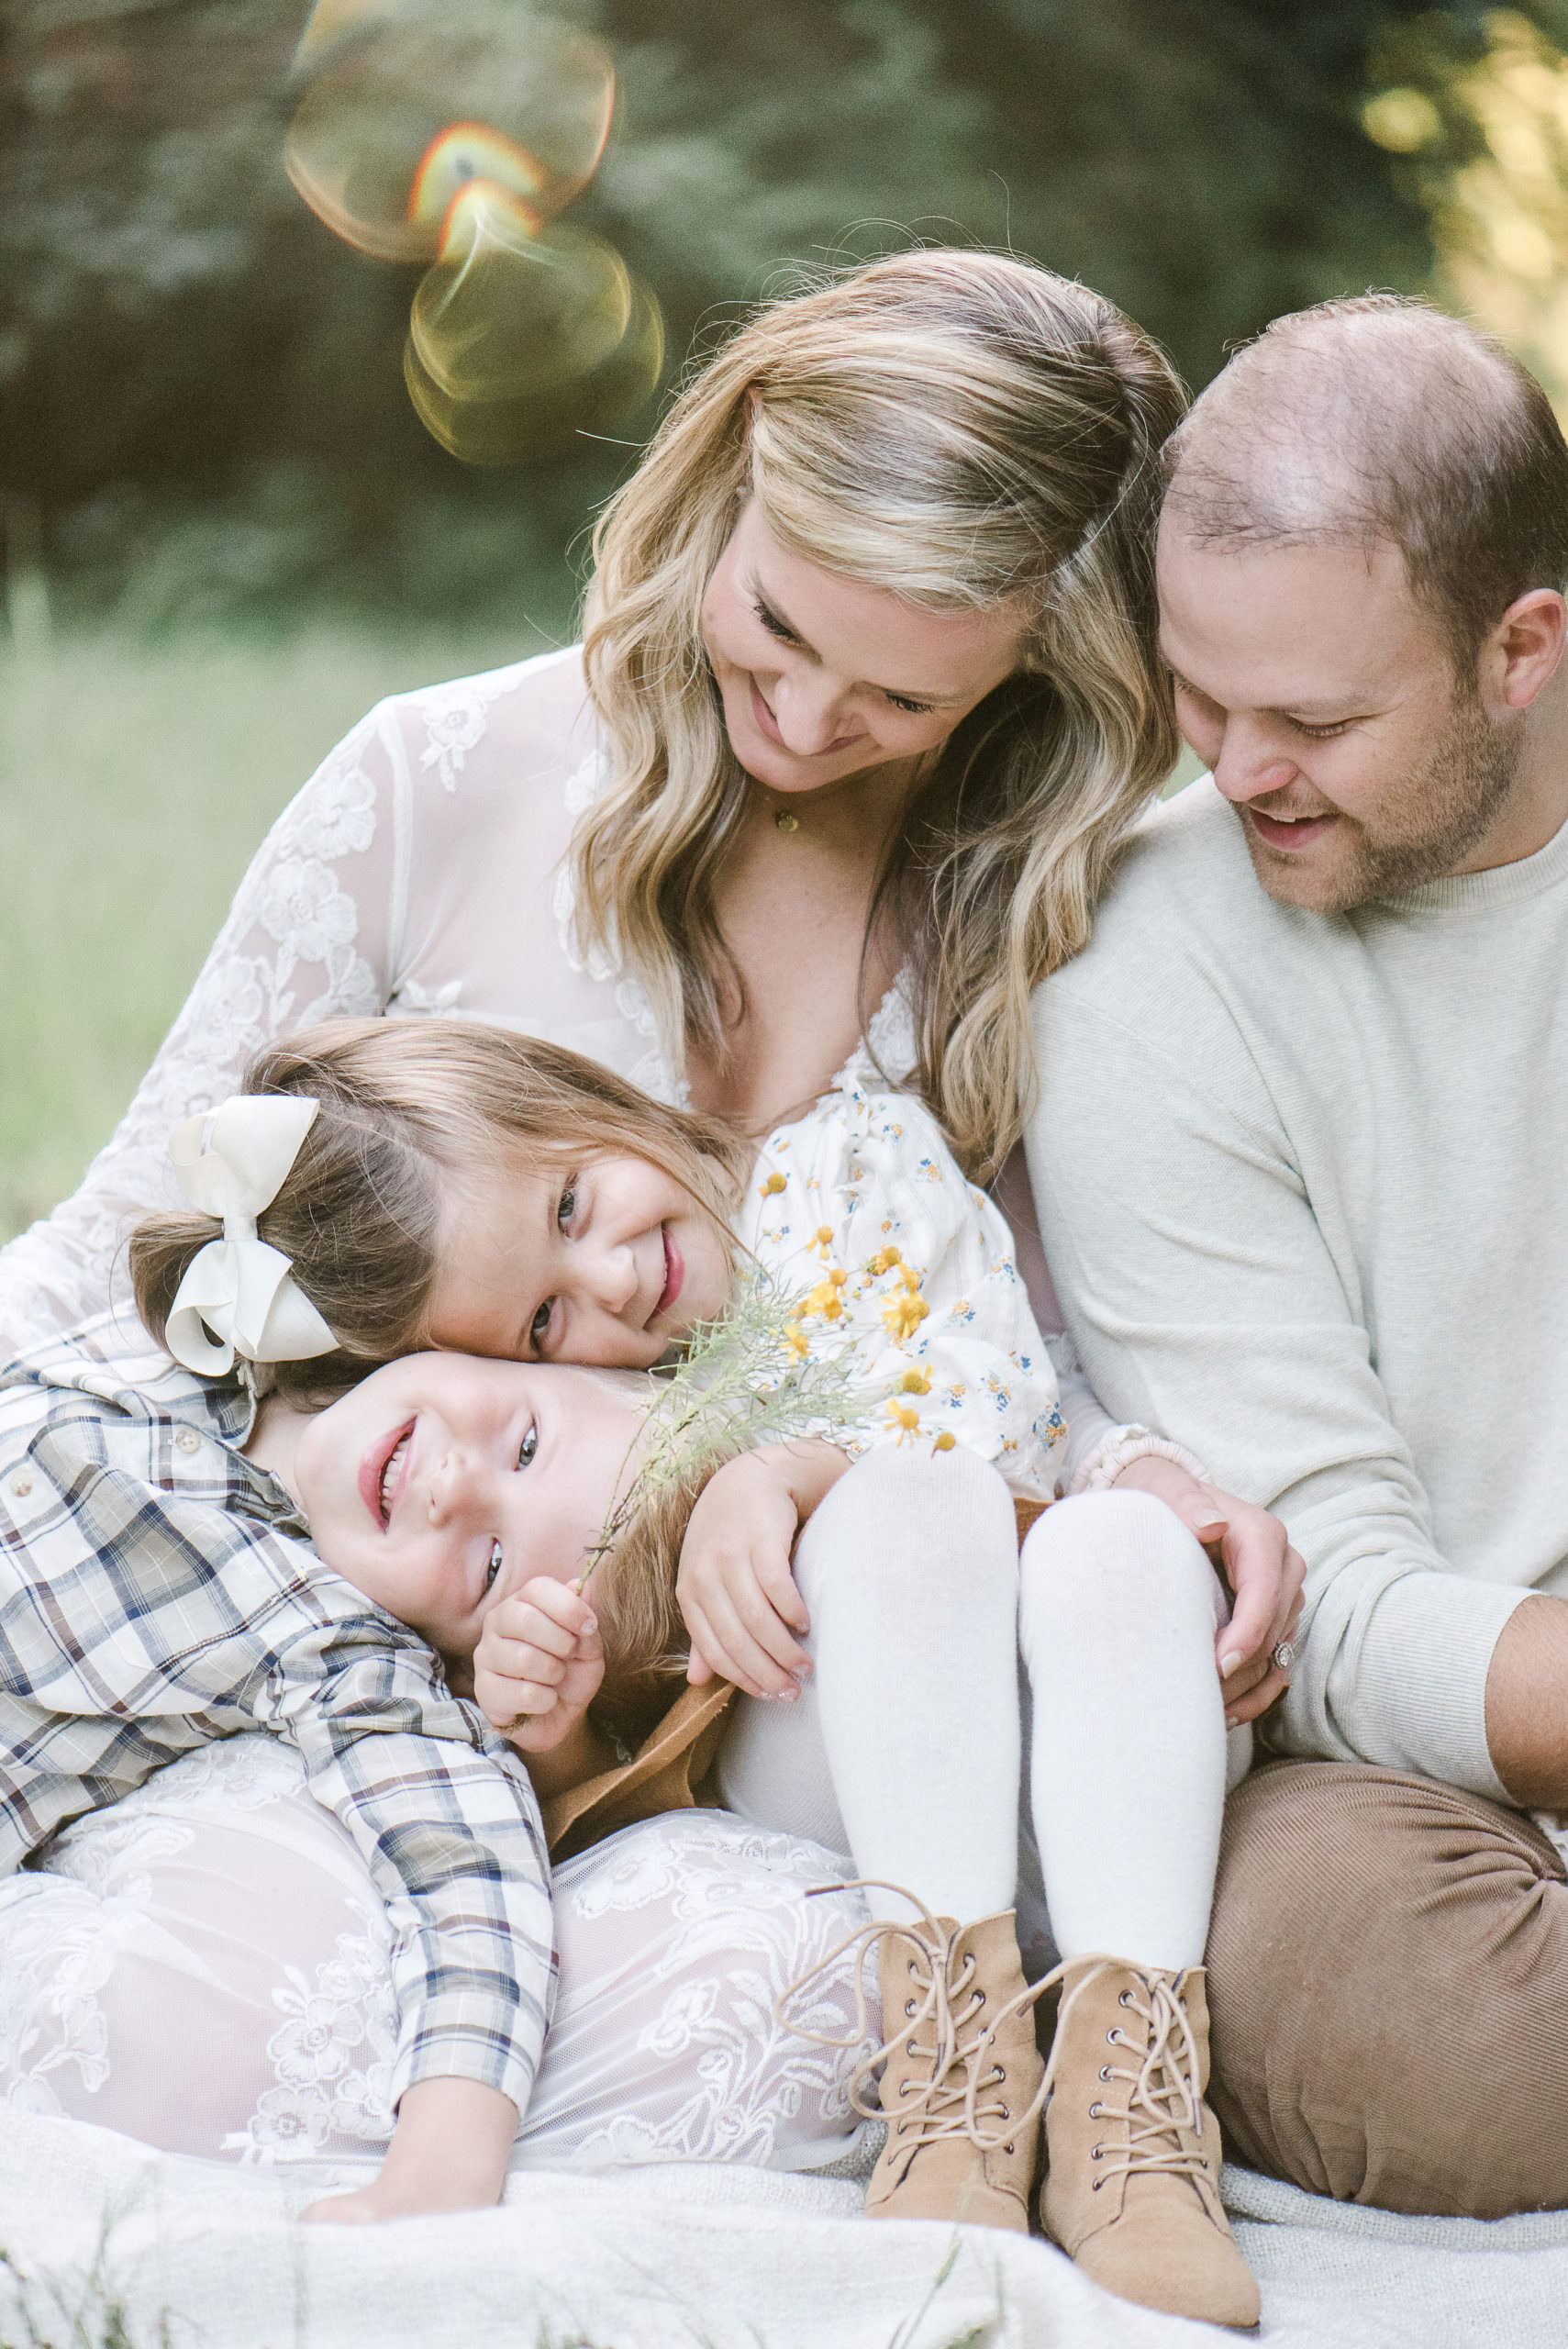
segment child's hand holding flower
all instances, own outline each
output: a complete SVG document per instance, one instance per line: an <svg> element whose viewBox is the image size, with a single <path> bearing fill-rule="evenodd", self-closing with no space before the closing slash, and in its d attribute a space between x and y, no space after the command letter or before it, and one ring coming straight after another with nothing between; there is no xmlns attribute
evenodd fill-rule
<svg viewBox="0 0 1568 2349"><path fill-rule="evenodd" d="M605 1660L596 1618L588 1599L560 1580L539 1575L497 1603L487 1615L473 1658L474 1698L488 1720L525 1753L550 1753L579 1728L604 1678Z"/></svg>

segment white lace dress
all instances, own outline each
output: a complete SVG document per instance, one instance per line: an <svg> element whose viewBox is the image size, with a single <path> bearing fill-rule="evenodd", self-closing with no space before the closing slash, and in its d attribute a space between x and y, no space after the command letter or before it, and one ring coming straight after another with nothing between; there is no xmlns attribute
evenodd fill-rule
<svg viewBox="0 0 1568 2349"><path fill-rule="evenodd" d="M601 760L574 650L384 702L343 740L281 818L251 866L199 980L119 1129L72 1200L0 1252L0 1355L67 1330L124 1297L121 1242L137 1216L171 1199L165 1142L174 1122L233 1093L247 1062L268 1041L332 1014L450 1012L511 1024L598 1057L665 1098L682 1091L636 981L573 952L565 852L573 819L598 788ZM361 2154L384 2143L392 2021L385 1922L366 1875L335 1821L302 1790L295 1759L272 1740L246 1736L172 1765L127 1800L67 1830L31 1869L0 1885L0 2101L91 2120L171 2150L255 2160ZM560 2166L693 2157L813 2167L844 2154L856 2133L841 2088L854 2054L831 2055L775 2023L773 2000L862 1914L851 1895L805 1900L806 1889L842 1872L842 1859L718 1813L684 1814L644 1822L563 1866L556 1879L561 1985L542 2070L517 2150L519 2163ZM798 2018L832 2036L850 2037L853 1998L842 1968Z"/></svg>
<svg viewBox="0 0 1568 2349"><path fill-rule="evenodd" d="M257 1732L217 1742L161 1769L132 1795L66 1829L31 1867L0 1884L0 2104L91 2121L171 2151L249 2163L352 2160L383 2152L393 2124L388 2095L396 2035L387 1915L350 1841L333 1817L305 1793L299 1759L280 1741ZM779 2021L775 2003L865 1915L858 1894L804 1895L849 1867L817 1845L708 1810L641 1821L562 1865L554 1880L559 1987L541 2067L514 2154L514 2166L589 2169L654 2161L728 2160L795 2170L863 2159L864 2128L850 2107L843 2085L864 2043L834 2054ZM853 1982L843 1962L788 2003L788 2020L828 2039L855 2042Z"/></svg>

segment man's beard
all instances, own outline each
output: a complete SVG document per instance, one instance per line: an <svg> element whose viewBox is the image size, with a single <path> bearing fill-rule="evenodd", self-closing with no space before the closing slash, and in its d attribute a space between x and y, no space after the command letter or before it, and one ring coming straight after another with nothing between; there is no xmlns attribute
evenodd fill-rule
<svg viewBox="0 0 1568 2349"><path fill-rule="evenodd" d="M1451 722L1425 763L1391 788L1376 818L1376 833L1353 818L1342 819L1350 828L1342 869L1323 875L1326 894L1307 898L1271 885L1286 877L1279 859L1267 856L1249 826L1242 826L1259 881L1279 902L1308 904L1313 910L1331 915L1396 896L1454 872L1485 836L1514 788L1522 745L1522 729L1518 720L1493 721L1472 692L1459 696Z"/></svg>

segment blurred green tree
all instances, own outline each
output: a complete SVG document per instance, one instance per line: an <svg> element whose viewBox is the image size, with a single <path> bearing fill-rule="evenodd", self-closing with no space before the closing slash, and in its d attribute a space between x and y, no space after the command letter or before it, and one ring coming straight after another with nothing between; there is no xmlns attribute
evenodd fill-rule
<svg viewBox="0 0 1568 2349"><path fill-rule="evenodd" d="M77 597L150 620L188 608L265 607L308 593L410 610L515 603L520 583L547 579L651 420L501 474L470 474L428 441L407 406L398 362L414 276L339 245L295 198L280 168L287 63L306 12L300 0L8 0L0 26L0 487L17 517L42 514L51 570ZM1389 56L1482 57L1488 39L1480 5L1430 11L1415 0L1332 0L1304 9L1263 0L544 0L608 41L620 71L619 118L603 170L577 215L613 238L665 305L673 355L806 265L922 238L1010 245L1105 288L1163 340L1195 384L1272 314L1338 291L1426 284L1434 267L1431 189L1362 120Z"/></svg>

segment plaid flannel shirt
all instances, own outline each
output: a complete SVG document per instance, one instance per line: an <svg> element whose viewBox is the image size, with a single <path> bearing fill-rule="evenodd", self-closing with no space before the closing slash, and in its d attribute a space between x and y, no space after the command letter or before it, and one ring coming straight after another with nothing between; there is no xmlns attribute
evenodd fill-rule
<svg viewBox="0 0 1568 2349"><path fill-rule="evenodd" d="M391 1913L401 2026L393 2094L425 2077L464 2076L502 2090L524 2110L537 2068L554 1987L549 1870L538 1805L523 1764L472 1708L452 1697L429 1647L317 1560L298 1511L276 1481L242 1456L255 1408L242 1389L206 1384L173 1365L135 1322L107 1316L0 1369L0 1874L14 1871L64 1821L127 1794L162 1763L210 1741L261 1725L299 1750L314 1793L352 1835Z"/></svg>

